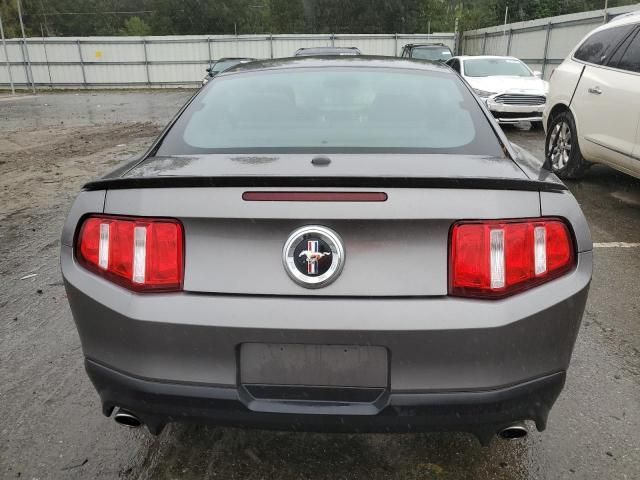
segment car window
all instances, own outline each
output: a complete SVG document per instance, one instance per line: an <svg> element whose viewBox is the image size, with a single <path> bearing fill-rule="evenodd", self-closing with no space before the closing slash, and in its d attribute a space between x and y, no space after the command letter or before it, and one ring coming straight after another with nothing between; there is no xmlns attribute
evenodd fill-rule
<svg viewBox="0 0 640 480"><path fill-rule="evenodd" d="M451 58L452 54L448 47L444 46L438 46L436 47L430 46L428 47L415 47L412 49L412 53L411 57L415 59L419 59L435 61L445 61Z"/></svg>
<svg viewBox="0 0 640 480"><path fill-rule="evenodd" d="M219 73L232 67L240 63L242 63L241 60L222 60L224 61L219 61L213 64L212 68L212 72L215 72Z"/></svg>
<svg viewBox="0 0 640 480"><path fill-rule="evenodd" d="M620 69L629 71L634 72L640 72L640 33L635 35L635 37L629 44L624 51L620 59L615 66Z"/></svg>
<svg viewBox="0 0 640 480"><path fill-rule="evenodd" d="M480 58L476 59L469 59L464 61L465 76L470 77L505 76L529 77L533 76L532 72L524 63L519 60L511 58Z"/></svg>
<svg viewBox="0 0 640 480"><path fill-rule="evenodd" d="M586 39L582 45L577 49L574 55L575 59L584 61L590 63L601 65L607 62L609 55L611 55L615 48L633 29L635 25L624 25L619 27L611 28L595 33Z"/></svg>
<svg viewBox="0 0 640 480"><path fill-rule="evenodd" d="M260 151L380 151L415 150L427 153L463 153L504 157L495 134L474 98L458 77L447 72L429 72L383 69L329 68L325 67L266 72L262 71L217 77L192 102L168 133L158 151L158 155Z"/></svg>

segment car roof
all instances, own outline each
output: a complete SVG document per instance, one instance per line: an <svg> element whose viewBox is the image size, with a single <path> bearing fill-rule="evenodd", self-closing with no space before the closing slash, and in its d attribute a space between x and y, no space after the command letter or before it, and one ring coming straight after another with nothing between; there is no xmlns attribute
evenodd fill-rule
<svg viewBox="0 0 640 480"><path fill-rule="evenodd" d="M329 67L379 68L387 68L439 72L453 74L452 70L447 66L437 62L384 56L368 56L364 55L350 56L304 56L255 61L250 63L240 64L222 73L218 77L248 72L271 70L283 70L300 68Z"/></svg>
<svg viewBox="0 0 640 480"><path fill-rule="evenodd" d="M318 47L303 47L296 50L295 55L302 53L311 53L316 52L321 53L326 55L329 52L353 52L357 53L361 51L356 47L346 47L337 46L339 47L325 46Z"/></svg>
<svg viewBox="0 0 640 480"><path fill-rule="evenodd" d="M625 14L619 15L613 18L606 24L600 27L599 26L599 30L604 30L616 26L627 24L640 23L640 10L635 11L631 12Z"/></svg>
<svg viewBox="0 0 640 480"><path fill-rule="evenodd" d="M595 33L613 28L619 27L625 25L630 25L640 23L640 10L617 16L612 19L607 23L596 28L589 32L576 46L574 50L578 48L584 41Z"/></svg>
<svg viewBox="0 0 640 480"><path fill-rule="evenodd" d="M214 60L214 62L220 62L225 61L236 60L240 61L245 60L251 61L255 60L255 58L247 57L224 57Z"/></svg>
<svg viewBox="0 0 640 480"><path fill-rule="evenodd" d="M474 59L504 59L515 60L522 61L516 57L510 56L486 55L481 55L473 56L467 55L469 56L458 56L452 57L449 61L453 59L463 60Z"/></svg>
<svg viewBox="0 0 640 480"><path fill-rule="evenodd" d="M450 49L451 48L447 45L443 43L413 43L411 44L407 44L403 47L408 47L412 48L419 47L446 47Z"/></svg>

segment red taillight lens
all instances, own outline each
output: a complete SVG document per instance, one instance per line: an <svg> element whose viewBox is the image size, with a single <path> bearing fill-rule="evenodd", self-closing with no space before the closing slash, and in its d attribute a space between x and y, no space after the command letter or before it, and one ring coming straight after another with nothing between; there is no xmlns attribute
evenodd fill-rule
<svg viewBox="0 0 640 480"><path fill-rule="evenodd" d="M498 298L506 296L550 280L563 274L573 268L575 261L573 242L568 227L563 221L556 219L458 222L452 227L450 243L449 294L457 296Z"/></svg>
<svg viewBox="0 0 640 480"><path fill-rule="evenodd" d="M91 216L83 222L77 240L76 254L79 262L88 269L132 290L141 291L172 291L181 290L183 281L183 226L178 220L167 219L135 218L109 216Z"/></svg>

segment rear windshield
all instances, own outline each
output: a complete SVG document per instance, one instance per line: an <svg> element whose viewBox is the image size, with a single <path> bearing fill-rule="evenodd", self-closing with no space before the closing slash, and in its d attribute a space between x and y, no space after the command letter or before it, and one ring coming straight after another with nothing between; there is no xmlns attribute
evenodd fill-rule
<svg viewBox="0 0 640 480"><path fill-rule="evenodd" d="M223 75L215 78L197 95L165 137L157 155L196 154L200 153L325 151L349 152L410 150L430 153L459 153L496 156L503 156L498 140L478 104L456 75L449 73L381 69L345 68L304 68Z"/></svg>
<svg viewBox="0 0 640 480"><path fill-rule="evenodd" d="M411 58L417 59L421 59L435 61L445 61L452 58L452 54L450 50L446 47L438 46L440 47L413 47L411 54Z"/></svg>

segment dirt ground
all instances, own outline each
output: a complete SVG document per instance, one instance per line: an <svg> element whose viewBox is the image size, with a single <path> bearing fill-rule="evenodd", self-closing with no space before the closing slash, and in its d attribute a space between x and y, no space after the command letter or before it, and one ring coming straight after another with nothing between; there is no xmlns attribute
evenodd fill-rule
<svg viewBox="0 0 640 480"><path fill-rule="evenodd" d="M595 252L594 282L566 387L551 415L548 430L515 442L496 441L484 449L472 437L463 434L343 435L266 432L202 426L171 425L158 437L151 437L144 429L126 430L101 415L98 397L84 372L81 347L65 297L58 264L60 230L67 211L81 185L144 149L189 95L188 91L144 93L56 94L0 102L0 354L0 478L78 478L183 479L208 478L239 479L580 479L640 479L640 249L604 248ZM569 185L585 210L596 242L640 242L640 182L607 169L594 169L583 182ZM508 136L541 155L542 133L511 128Z"/></svg>

